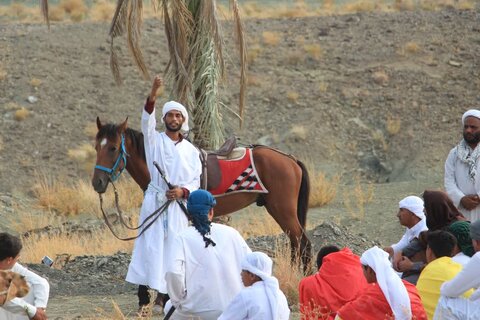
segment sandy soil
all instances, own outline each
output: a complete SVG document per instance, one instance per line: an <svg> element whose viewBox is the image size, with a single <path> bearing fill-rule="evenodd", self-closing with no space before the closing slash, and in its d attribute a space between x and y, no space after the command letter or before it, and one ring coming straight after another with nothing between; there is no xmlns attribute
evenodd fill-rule
<svg viewBox="0 0 480 320"><path fill-rule="evenodd" d="M330 176L341 176L337 198L325 207L310 210L308 223L312 230L323 221L331 221L346 228L367 246L375 243L390 244L403 233L395 218L398 201L408 194L420 194L425 188L442 188L444 160L449 150L460 138L460 117L465 110L478 104L480 37L476 11L444 11L436 12L373 13L300 19L252 20L245 21L251 57L245 128L240 131L233 116L225 115L228 132L235 132L244 143L265 143L294 154ZM103 23L54 24L49 33L43 24L0 24L0 66L5 75L0 80L0 228L8 229L2 218L12 214L12 199L34 205L31 190L35 174L42 173L59 181L89 179L90 174L68 156L68 151L93 142L84 130L99 116L105 121L120 122L128 116L130 126L138 129L141 108L151 83L143 80L130 61L125 42L116 42L122 50L124 85L118 88L114 83L109 68L108 25ZM70 319L88 316L96 306L109 306L108 294L97 295L93 286L90 295L72 290L67 295L53 292L48 311L52 319ZM161 21L147 20L143 30L143 49L151 74L161 73L167 64L166 43ZM234 108L237 103L237 81L233 43L227 38L229 73L222 92L223 102ZM113 297L127 313L136 305L131 288ZM358 195L354 190L356 176L361 178L363 191L373 190L373 199L360 207ZM274 32L280 38L277 45L263 43L263 31ZM24 121L15 121L15 111L22 107L30 112ZM324 244L325 240L312 235L316 248ZM29 95L37 99L33 104L27 101Z"/></svg>

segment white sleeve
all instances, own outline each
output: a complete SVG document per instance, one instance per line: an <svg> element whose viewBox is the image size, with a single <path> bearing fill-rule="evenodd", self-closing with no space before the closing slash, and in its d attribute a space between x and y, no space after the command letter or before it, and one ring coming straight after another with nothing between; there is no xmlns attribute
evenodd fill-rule
<svg viewBox="0 0 480 320"><path fill-rule="evenodd" d="M234 319L238 320L247 319L248 313L247 307L242 294L243 290L234 297L234 298L231 302L226 308L217 320L227 320Z"/></svg>
<svg viewBox="0 0 480 320"><path fill-rule="evenodd" d="M460 207L460 200L466 195L458 188L455 176L455 172L456 152L455 148L450 151L445 163L445 167L444 184L446 192L452 200L456 207Z"/></svg>
<svg viewBox="0 0 480 320"><path fill-rule="evenodd" d="M155 170L153 166L153 161L156 159L152 159L155 151L156 142L155 138L157 133L156 131L156 127L155 108L150 114L143 109L141 120L141 128L144 138L144 144L146 160L147 165L150 171L151 172Z"/></svg>
<svg viewBox="0 0 480 320"><path fill-rule="evenodd" d="M453 279L442 284L441 289L441 295L449 297L458 297L468 290L477 287L480 281L480 254L476 253L464 267Z"/></svg>
<svg viewBox="0 0 480 320"><path fill-rule="evenodd" d="M183 247L181 238L177 236L175 239L170 252L171 252L165 276L167 287L167 291L173 306L178 307L187 294L186 290L185 275L185 260Z"/></svg>
<svg viewBox="0 0 480 320"><path fill-rule="evenodd" d="M34 302L34 306L41 308L46 308L48 303L50 286L47 280L17 263L16 263L12 269L12 271L22 275L30 286L30 290L33 292Z"/></svg>
<svg viewBox="0 0 480 320"><path fill-rule="evenodd" d="M9 312L13 314L20 315L28 315L29 318L33 318L33 317L36 313L37 309L22 299L20 298L15 298L7 302L2 306L0 306L0 307Z"/></svg>
<svg viewBox="0 0 480 320"><path fill-rule="evenodd" d="M395 252L403 250L409 243L408 238L408 234L407 236L408 231L409 230L407 230L402 237L399 242L396 243L391 246L394 251Z"/></svg>
<svg viewBox="0 0 480 320"><path fill-rule="evenodd" d="M290 309L289 309L287 300L283 292L280 292L279 297L280 300L278 306L278 319L281 320L288 320L290 316Z"/></svg>

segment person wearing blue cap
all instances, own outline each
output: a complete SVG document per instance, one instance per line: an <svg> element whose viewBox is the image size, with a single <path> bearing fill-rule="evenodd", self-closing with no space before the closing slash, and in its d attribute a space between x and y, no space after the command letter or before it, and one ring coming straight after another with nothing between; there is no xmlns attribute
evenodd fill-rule
<svg viewBox="0 0 480 320"><path fill-rule="evenodd" d="M242 259L251 251L247 244L238 231L228 226L212 223L216 201L214 197L206 190L196 190L190 194L187 204L187 208L190 215L192 225L177 235L172 245L169 258L167 262L167 269L165 278L170 299L165 308L166 315L171 307L175 308L170 319L217 319L236 295L243 288L240 276Z"/></svg>

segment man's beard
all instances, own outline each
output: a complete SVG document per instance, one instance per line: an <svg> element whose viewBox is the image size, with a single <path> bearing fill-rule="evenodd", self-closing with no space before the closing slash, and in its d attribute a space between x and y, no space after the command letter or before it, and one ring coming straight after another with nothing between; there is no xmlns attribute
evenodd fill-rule
<svg viewBox="0 0 480 320"><path fill-rule="evenodd" d="M463 133L463 137L466 142L470 144L478 144L480 141L480 132L478 132L476 133L467 135L466 133Z"/></svg>
<svg viewBox="0 0 480 320"><path fill-rule="evenodd" d="M182 125L180 124L175 128L170 126L168 123L165 123L165 125L168 131L175 132L177 132L181 130Z"/></svg>

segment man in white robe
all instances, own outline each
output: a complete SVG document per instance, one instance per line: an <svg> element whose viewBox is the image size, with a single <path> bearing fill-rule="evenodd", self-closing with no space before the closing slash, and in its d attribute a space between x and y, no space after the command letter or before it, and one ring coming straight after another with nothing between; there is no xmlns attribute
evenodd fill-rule
<svg viewBox="0 0 480 320"><path fill-rule="evenodd" d="M186 215L178 204L188 198L189 193L200 187L201 164L198 151L190 142L183 138L181 131L188 131L188 114L184 106L179 103L172 101L165 103L162 112L162 120L165 124L165 132L156 132L156 121L154 105L157 91L163 82L161 77L157 76L154 80L151 92L143 111L141 125L144 138L146 160L149 170L151 181L145 193L140 215L139 222L142 223L148 216L170 200L169 206L151 226L140 237L136 239L126 279L129 282L140 285L139 290L139 304L141 308L149 304L148 287L166 295L165 270L169 248L176 234L188 227L188 221ZM154 165L155 160L162 170L168 182L176 187L170 190ZM164 301L157 299L154 307L161 314Z"/></svg>
<svg viewBox="0 0 480 320"><path fill-rule="evenodd" d="M24 298L15 298L5 303L0 309L0 320L43 320L47 319L45 311L48 302L50 285L47 280L22 266L17 262L22 248L21 242L19 238L7 233L0 233L0 270L8 271L12 271L24 276L27 283L30 288L29 293Z"/></svg>
<svg viewBox="0 0 480 320"><path fill-rule="evenodd" d="M265 253L259 252L253 252L246 255L241 264L242 272L242 281L245 287L233 300L218 319L219 320L285 320L289 319L290 311L286 297L280 289L278 281L272 274L272 268L273 262Z"/></svg>
<svg viewBox="0 0 480 320"><path fill-rule="evenodd" d="M478 220L471 225L470 231L470 235L472 239L472 244L476 252L470 260L458 274L453 279L442 284L440 292L441 296L435 312L434 319L444 319L448 320L459 319L480 319L480 230L480 220ZM477 290L467 299L461 297L464 293L472 288Z"/></svg>
<svg viewBox="0 0 480 320"><path fill-rule="evenodd" d="M480 218L480 199L479 195L480 191L480 161L478 161L480 154L480 150L477 146L480 139L480 111L473 109L466 111L462 117L463 133L463 139L450 152L445 163L445 175L444 179L445 189L447 193L461 213L465 216L467 220L474 222Z"/></svg>
<svg viewBox="0 0 480 320"><path fill-rule="evenodd" d="M177 235L173 244L165 277L170 298L165 307L165 312L168 314L172 304L175 308L170 319L217 319L233 298L242 288L240 273L240 265L245 255L251 251L241 235L235 229L221 224L211 223L213 216L213 208L216 203L215 199L208 191L198 190L191 193L188 200L188 210L191 216L193 225Z"/></svg>

